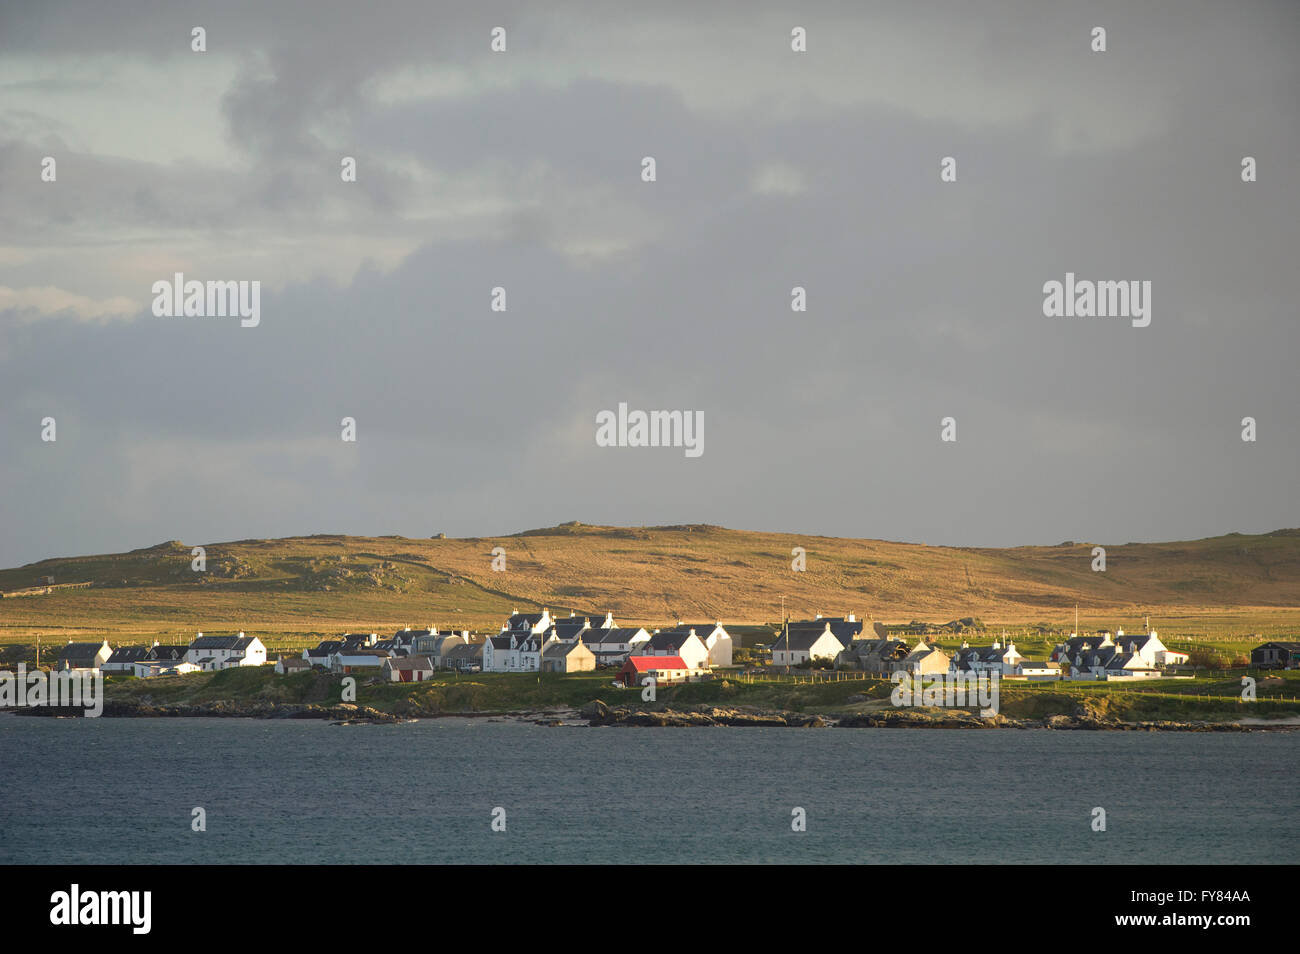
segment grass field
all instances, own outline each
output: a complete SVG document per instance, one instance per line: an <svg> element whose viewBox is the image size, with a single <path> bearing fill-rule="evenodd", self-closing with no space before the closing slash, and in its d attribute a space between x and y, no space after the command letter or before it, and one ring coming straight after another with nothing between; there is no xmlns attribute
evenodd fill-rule
<svg viewBox="0 0 1300 954"><path fill-rule="evenodd" d="M1082 627L1138 630L1147 614L1171 647L1204 650L1229 666L1259 640L1300 635L1300 530L1172 543L1107 545L1107 571L1092 572L1092 542L1003 549L973 549L731 530L708 526L621 528L571 524L504 537L451 539L322 535L206 544L206 573L191 570L191 544L174 541L126 553L53 559L0 571L0 591L17 590L51 574L58 583L92 581L90 588L0 600L0 663L34 662L36 642L53 649L69 640L108 637L110 644L188 642L196 632L257 634L273 653L298 650L334 633L432 626L495 632L510 611L549 607L553 614L612 610L620 623L660 627L680 621L724 621L747 644L767 638L785 606L794 618L850 612L888 624L978 617L985 626L975 640L1008 631L1024 654L1039 658L1072 624L1077 603ZM807 551L807 572L791 572L791 550L798 545ZM506 553L506 572L492 571L492 550L500 546ZM962 640L943 634L939 643L951 649Z"/></svg>

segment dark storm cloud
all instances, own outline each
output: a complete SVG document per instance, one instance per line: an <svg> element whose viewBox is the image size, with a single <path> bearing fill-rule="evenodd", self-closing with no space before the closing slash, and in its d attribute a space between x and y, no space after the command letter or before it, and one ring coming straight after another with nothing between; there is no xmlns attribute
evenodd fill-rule
<svg viewBox="0 0 1300 954"><path fill-rule="evenodd" d="M1295 19L1277 4L1183 18L1169 5L1140 16L1116 6L1096 19L1110 24L1111 53L1086 54L1087 21L1071 6L962 5L928 23L899 5L877 19L829 5L796 18L843 28L813 33L807 62L794 68L777 33L770 74L750 42L724 52L741 65L721 81L689 54L683 71L635 64L648 41L690 46L726 19L670 10L635 15L648 32L619 37L620 16L487 10L450 18L384 4L374 15L342 3L296 18L255 5L108 14L99 6L12 15L3 50L52 58L106 49L169 73L158 45L195 22L241 47L239 68L214 109L187 121L221 125L238 162L155 164L145 141L129 157L83 153L54 191L28 182L46 143L0 141L4 229L57 256L0 262L0 287L56 286L95 299L121 294L110 272L150 261L160 241L191 278L263 278L262 325L152 317L143 289L137 315L96 322L27 305L0 312L1 564L180 537L193 542L316 531L484 534L573 519L632 524L686 521L971 545L1175 538L1295 524L1297 326L1290 283L1300 203L1287 171L1297 150ZM1043 318L1041 285L1069 271L1083 278L1152 280L1153 324ZM595 447L594 414L618 405L704 411L705 454ZM904 93L872 95L886 75L872 38L901 33L925 42L908 52ZM486 30L511 15L510 82L492 82ZM203 266L245 246L263 271L206 275ZM302 246L340 270L278 280ZM397 264L352 267L388 237L408 243ZM458 81L426 91L419 67L465 68ZM341 154L361 157L356 189L336 183ZM416 68L400 95L379 96L376 82ZM1261 182L1241 184L1238 162L1259 156ZM38 442L43 415L59 418L58 445ZM1241 416L1260 418L1258 444L1238 440ZM937 182L942 155L958 157L958 183ZM639 182L640 156L658 158L659 182ZM958 443L939 443L939 418L958 418ZM809 313L790 313L791 286L808 288ZM342 416L358 419L358 445L337 439ZM510 311L490 313L488 292L506 286ZM68 136L66 117L48 116L50 134ZM849 56L848 33L877 55Z"/></svg>

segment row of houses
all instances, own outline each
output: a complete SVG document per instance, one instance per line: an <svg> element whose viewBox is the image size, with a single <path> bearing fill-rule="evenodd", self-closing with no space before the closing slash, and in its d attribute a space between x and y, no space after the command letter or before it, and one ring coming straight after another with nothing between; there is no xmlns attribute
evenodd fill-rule
<svg viewBox="0 0 1300 954"><path fill-rule="evenodd" d="M466 631L405 628L383 639L376 633L348 633L276 662L276 671L283 673L319 668L338 673L366 673L394 681L423 681L439 670L470 672L583 672L605 667L619 668L617 679L631 685L651 675L661 684L700 678L715 668L732 666L733 640L721 624L683 623L661 630L619 626L612 614L552 617L546 608L537 613L512 612L497 634L481 635ZM1030 679L1150 679L1189 661L1188 654L1169 649L1154 630L1139 634L1105 630L1085 635L1074 634L1055 646L1048 660L1029 660L1008 640L974 647L965 641L951 656L921 637L913 645L876 623L866 623L851 614L789 622L771 648L771 663L780 668L820 662L877 675L988 672ZM97 670L140 677L266 665L268 651L259 638L241 633L217 636L200 633L188 644L110 647L108 642L70 642L59 651L57 670ZM1251 651L1252 665L1262 668L1300 668L1300 642L1268 642Z"/></svg>
<svg viewBox="0 0 1300 954"><path fill-rule="evenodd" d="M96 642L70 642L61 649L54 668L60 671L98 670L106 674L126 674L145 677L165 674L220 670L237 667L266 665L268 651L259 638L240 633L226 636L206 636L201 632L187 645L160 645L156 640L151 646L123 646L112 650L107 640Z"/></svg>
<svg viewBox="0 0 1300 954"><path fill-rule="evenodd" d="M1120 629L1113 633L1104 630L1092 635L1074 635L1054 648L1050 658L1074 679L1158 678L1166 667L1186 664L1190 658L1188 654L1169 649L1160 640L1155 629L1143 634L1126 634Z"/></svg>
<svg viewBox="0 0 1300 954"><path fill-rule="evenodd" d="M470 672L580 672L605 667L624 667L630 658L674 658L681 661L687 679L732 664L732 638L720 623L692 624L681 622L669 629L651 632L641 627L620 627L610 613L555 618L544 607L538 614L513 612L495 635L479 635L466 631L441 632L434 626L418 630L404 629L383 640L376 633L350 633L303 651L301 659L281 659L276 670L287 673L316 667L342 673L369 671L391 681L423 681L439 670Z"/></svg>
<svg viewBox="0 0 1300 954"><path fill-rule="evenodd" d="M1155 629L1143 634L1125 634L1123 630L1080 636L1075 634L1055 647L1048 660L1030 660L1017 650L1013 641L994 640L990 645L974 646L965 641L952 656L929 644L923 636L912 646L877 623L867 627L851 614L844 617L824 617L787 623L772 649L773 666L796 666L820 660L841 667L883 676L902 671L920 675L941 673L996 672L1002 676L1035 679L1130 679L1160 677L1167 668L1188 663L1188 654L1169 649L1160 640ZM1295 658L1300 665L1300 644L1267 644L1279 647L1297 646ZM1282 658L1287 650L1281 647L1267 659Z"/></svg>

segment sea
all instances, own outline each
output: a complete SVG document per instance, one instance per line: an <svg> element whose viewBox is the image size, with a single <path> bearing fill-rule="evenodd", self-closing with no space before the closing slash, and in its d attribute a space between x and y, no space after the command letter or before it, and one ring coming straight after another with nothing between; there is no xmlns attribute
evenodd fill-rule
<svg viewBox="0 0 1300 954"><path fill-rule="evenodd" d="M546 727L511 720L444 718L403 724L335 726L321 721L157 718L62 719L0 715L0 864L467 863L827 863L1265 864L1294 862L1293 823L1300 805L1298 732L1204 733L1020 730Z"/></svg>

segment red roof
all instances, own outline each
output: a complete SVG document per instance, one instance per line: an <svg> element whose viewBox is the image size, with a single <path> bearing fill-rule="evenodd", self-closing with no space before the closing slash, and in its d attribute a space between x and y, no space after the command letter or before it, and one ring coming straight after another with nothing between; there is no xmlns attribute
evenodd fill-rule
<svg viewBox="0 0 1300 954"><path fill-rule="evenodd" d="M636 671L665 670L689 670L689 667L680 656L630 656L626 664Z"/></svg>

